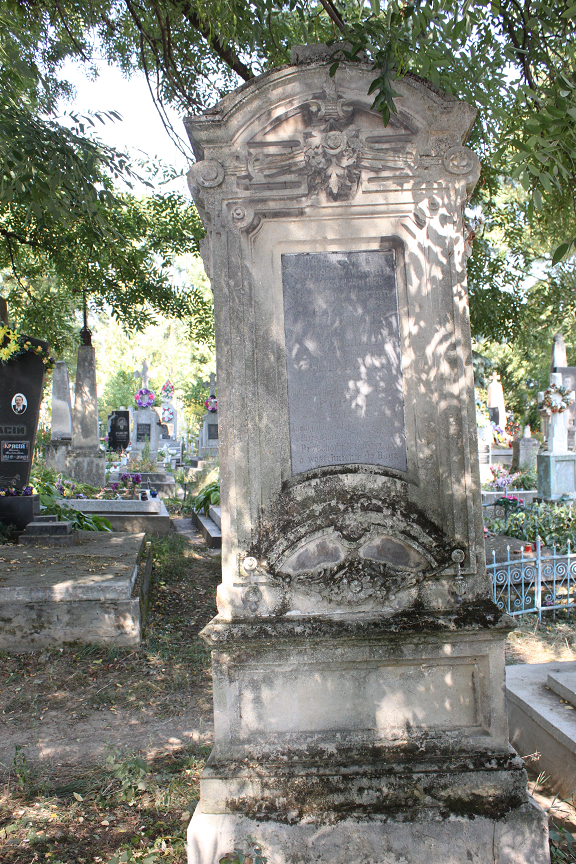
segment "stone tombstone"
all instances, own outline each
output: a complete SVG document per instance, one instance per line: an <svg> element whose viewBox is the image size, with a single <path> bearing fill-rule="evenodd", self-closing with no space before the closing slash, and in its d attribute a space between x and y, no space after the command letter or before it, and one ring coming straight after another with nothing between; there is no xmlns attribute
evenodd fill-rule
<svg viewBox="0 0 576 864"><path fill-rule="evenodd" d="M140 408L133 414L132 454L140 455L146 446L146 439L148 439L151 460L155 459L157 454L159 445L161 430L160 418L157 412L154 408L149 407L147 408Z"/></svg>
<svg viewBox="0 0 576 864"><path fill-rule="evenodd" d="M500 377L495 371L487 389L487 409L489 413L491 421L504 430L506 425L506 414L503 388L500 382Z"/></svg>
<svg viewBox="0 0 576 864"><path fill-rule="evenodd" d="M56 361L52 375L51 439L46 448L46 465L62 474L66 471L66 463L71 445L72 435L72 407L69 374L65 361Z"/></svg>
<svg viewBox="0 0 576 864"><path fill-rule="evenodd" d="M569 450L574 450L576 443L576 401L565 411L566 416L567 436ZM562 366L553 368L554 373L562 375L562 385L569 390L576 389L576 367Z"/></svg>
<svg viewBox="0 0 576 864"><path fill-rule="evenodd" d="M568 408L560 413L550 413L548 423L548 450L537 454L537 482L539 496L545 500L553 501L562 498L576 498L576 453L568 451ZM561 372L550 373L550 383L559 386L563 384L564 378ZM552 392L551 397L553 401L560 401L559 394ZM540 392L537 397L540 403L544 397L544 392ZM571 391L572 400L576 399L576 393Z"/></svg>
<svg viewBox="0 0 576 864"><path fill-rule="evenodd" d="M394 82L398 112L385 128L368 92L375 75L370 65L341 63L333 78L329 75L331 47L315 46L293 51L293 63L252 80L203 115L185 121L197 160L189 175L190 189L208 232L201 250L214 293L218 384L222 551L222 582L218 589L218 615L202 632L213 653L215 745L202 776L200 800L188 830L188 864L212 864L237 847L248 853L250 836L258 839L270 864L425 863L478 860L479 864L542 864L549 861L545 816L529 802L523 763L509 747L504 688L504 642L513 622L492 602L485 564L462 212L480 173L478 158L463 145L476 113L410 74Z"/></svg>
<svg viewBox="0 0 576 864"><path fill-rule="evenodd" d="M111 413L109 417L108 446L112 450L117 451L126 449L130 443L130 413L126 410L118 410Z"/></svg>
<svg viewBox="0 0 576 864"><path fill-rule="evenodd" d="M72 441L72 410L69 375L65 361L56 361L52 375L52 396L51 419L51 441Z"/></svg>
<svg viewBox="0 0 576 864"><path fill-rule="evenodd" d="M106 480L106 465L105 452L100 444L96 374L96 364L95 349L90 345L81 345L78 350L78 354L74 398L74 405L72 435L72 445L67 458L67 474L77 481L97 487L104 487Z"/></svg>
<svg viewBox="0 0 576 864"><path fill-rule="evenodd" d="M201 459L213 460L218 457L219 434L218 427L218 403L216 399L216 375L212 372L208 381L203 384L209 388L209 400L212 404L201 419L198 440L198 454Z"/></svg>
<svg viewBox="0 0 576 864"><path fill-rule="evenodd" d="M19 489L28 484L43 392L45 376L45 366L41 356L28 352L0 364L0 487L15 487ZM41 346L46 353L49 349L48 343L28 337L28 341L34 346Z"/></svg>
<svg viewBox="0 0 576 864"><path fill-rule="evenodd" d="M512 459L511 470L513 473L530 471L537 468L537 458L540 445L538 440L530 437L523 437L512 440Z"/></svg>

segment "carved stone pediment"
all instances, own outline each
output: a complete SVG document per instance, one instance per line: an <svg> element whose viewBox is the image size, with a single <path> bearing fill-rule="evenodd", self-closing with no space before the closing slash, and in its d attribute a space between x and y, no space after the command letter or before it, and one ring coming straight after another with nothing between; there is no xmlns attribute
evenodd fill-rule
<svg viewBox="0 0 576 864"><path fill-rule="evenodd" d="M356 100L346 100L337 92L334 80L327 76L324 92L277 117L247 143L246 171L237 177L238 187L247 190L303 187L306 192L323 192L332 200L346 199L356 192L363 170L372 176L399 175L411 176L418 164L418 154L413 144L417 132L405 118L393 117L388 127L383 126L380 115L370 110L369 103L364 104Z"/></svg>

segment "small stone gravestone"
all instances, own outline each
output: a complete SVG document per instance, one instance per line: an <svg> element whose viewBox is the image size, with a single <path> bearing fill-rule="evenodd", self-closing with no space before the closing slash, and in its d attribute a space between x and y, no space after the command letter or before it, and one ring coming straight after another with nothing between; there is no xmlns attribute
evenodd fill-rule
<svg viewBox="0 0 576 864"><path fill-rule="evenodd" d="M513 454L511 468L512 473L519 472L526 472L531 471L537 468L537 458L540 445L538 440L531 437L530 427L526 425L522 437L514 439L512 443L512 448Z"/></svg>
<svg viewBox="0 0 576 864"><path fill-rule="evenodd" d="M66 469L66 463L72 440L72 408L69 375L65 361L56 361L52 376L51 439L46 449L46 465L59 473L64 473Z"/></svg>

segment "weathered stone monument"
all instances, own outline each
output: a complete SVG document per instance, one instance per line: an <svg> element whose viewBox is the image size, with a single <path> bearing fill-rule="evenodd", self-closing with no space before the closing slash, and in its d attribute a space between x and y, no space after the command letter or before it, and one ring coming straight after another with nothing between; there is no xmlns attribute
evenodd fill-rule
<svg viewBox="0 0 576 864"><path fill-rule="evenodd" d="M148 441L151 460L155 459L158 451L161 427L160 418L156 410L150 405L139 405L134 417L134 426L131 439L132 456L140 456ZM149 364L144 359L141 371L134 372L134 376L140 378L142 383L141 390L149 391Z"/></svg>
<svg viewBox="0 0 576 864"><path fill-rule="evenodd" d="M506 414L503 388L498 374L494 372L487 389L487 407L491 421L504 430L506 425Z"/></svg>
<svg viewBox="0 0 576 864"><path fill-rule="evenodd" d="M572 390L568 391L564 386L562 373L550 373L550 385L547 390L538 393L538 402L549 415L548 428L548 450L537 455L538 492L540 497L546 500L557 500L563 497L576 498L576 452L568 452L568 409L574 402L576 395Z"/></svg>
<svg viewBox="0 0 576 864"><path fill-rule="evenodd" d="M106 466L105 453L100 444L99 432L95 350L91 343L89 331L85 328L83 335L84 343L79 346L74 395L74 404L72 434L72 445L67 458L66 468L68 475L79 482L86 483L96 487L106 485Z"/></svg>
<svg viewBox="0 0 576 864"><path fill-rule="evenodd" d="M232 93L205 115L188 119L187 128L198 161L189 174L190 187L207 230L202 252L215 297L221 487L222 582L218 590L218 616L202 631L213 655L215 744L201 779L201 798L188 830L188 864L214 864L235 848L247 851L256 837L270 864L545 864L548 860L546 817L528 798L523 763L509 747L504 689L504 640L512 624L491 602L485 567L466 279L463 207L479 176L478 158L463 145L476 112L409 74L395 82L397 113L386 128L367 94L374 75L369 65L341 63L333 79L329 74L331 48L316 46L293 52L293 64L265 74Z"/></svg>
<svg viewBox="0 0 576 864"><path fill-rule="evenodd" d="M512 443L512 459L511 472L526 471L530 471L537 468L537 458L540 445L538 440L531 437L530 427L527 424L524 428L522 437L514 439Z"/></svg>
<svg viewBox="0 0 576 864"><path fill-rule="evenodd" d="M65 361L56 361L53 372L52 389L51 428L51 440L46 449L46 463L48 467L62 473L66 472L66 463L72 440L72 409L69 374Z"/></svg>

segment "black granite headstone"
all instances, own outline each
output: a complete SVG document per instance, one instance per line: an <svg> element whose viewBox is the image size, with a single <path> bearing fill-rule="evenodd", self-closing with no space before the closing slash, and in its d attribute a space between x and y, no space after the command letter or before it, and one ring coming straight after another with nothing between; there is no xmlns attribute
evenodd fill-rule
<svg viewBox="0 0 576 864"><path fill-rule="evenodd" d="M41 356L31 353L25 353L0 365L0 487L12 487L21 488L28 484L45 377L45 366ZM40 346L47 352L49 348L47 343L30 337L28 341L34 346Z"/></svg>
<svg viewBox="0 0 576 864"><path fill-rule="evenodd" d="M117 451L126 449L130 442L130 416L128 411L114 411L109 417L109 423L108 444L110 449Z"/></svg>

